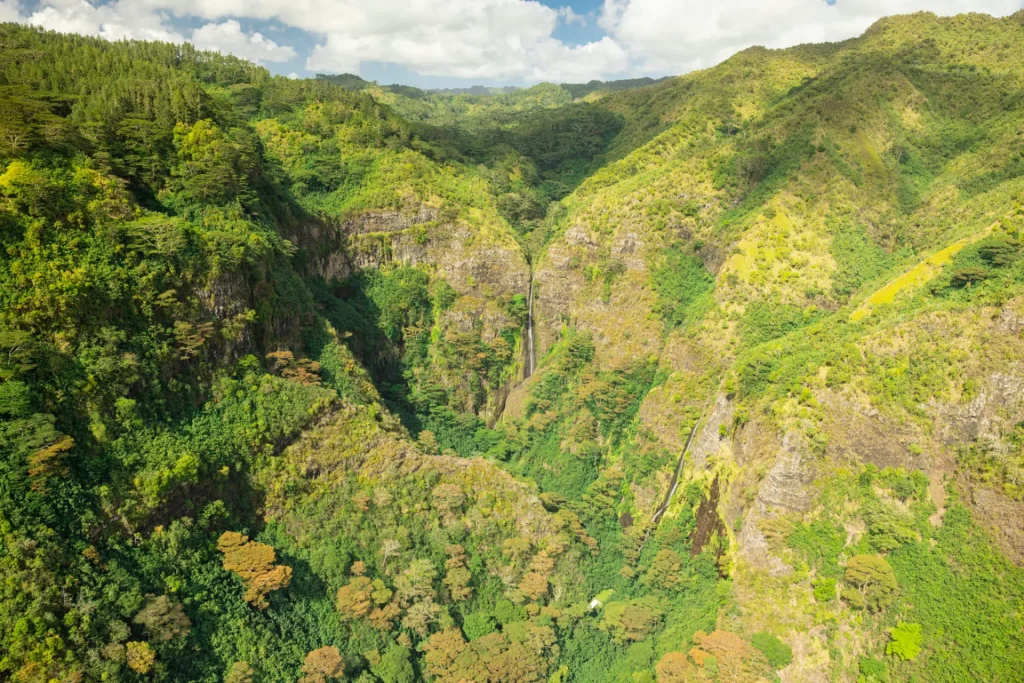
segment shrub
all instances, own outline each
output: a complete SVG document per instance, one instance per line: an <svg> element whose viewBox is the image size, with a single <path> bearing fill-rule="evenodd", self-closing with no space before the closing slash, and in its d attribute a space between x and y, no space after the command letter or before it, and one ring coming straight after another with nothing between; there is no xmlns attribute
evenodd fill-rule
<svg viewBox="0 0 1024 683"><path fill-rule="evenodd" d="M890 678L887 665L882 661L871 658L861 658L859 664L859 670L858 683L889 683Z"/></svg>
<svg viewBox="0 0 1024 683"><path fill-rule="evenodd" d="M953 273L950 281L951 287L961 288L975 284L987 279L990 275L989 271L981 268L963 268Z"/></svg>
<svg viewBox="0 0 1024 683"><path fill-rule="evenodd" d="M667 331L686 322L691 316L692 311L703 297L712 290L714 283L713 277L704 267L700 260L676 248L663 250L660 265L651 270L651 280L659 298L654 311L661 315Z"/></svg>
<svg viewBox="0 0 1024 683"><path fill-rule="evenodd" d="M835 600L837 583L836 579L828 577L817 577L814 582L814 596L815 600L822 603L826 603Z"/></svg>
<svg viewBox="0 0 1024 683"><path fill-rule="evenodd" d="M791 647L786 644L773 634L765 632L755 634L752 638L752 644L765 655L773 669L781 669L788 665L792 660L793 653Z"/></svg>
<svg viewBox="0 0 1024 683"><path fill-rule="evenodd" d="M497 624L493 616L489 614L477 612L466 616L463 623L463 631L468 640L472 641L496 631L497 629Z"/></svg>

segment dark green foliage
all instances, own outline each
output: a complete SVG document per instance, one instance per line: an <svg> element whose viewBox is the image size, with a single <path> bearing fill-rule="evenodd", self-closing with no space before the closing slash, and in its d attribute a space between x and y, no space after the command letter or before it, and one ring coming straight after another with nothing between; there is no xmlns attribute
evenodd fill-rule
<svg viewBox="0 0 1024 683"><path fill-rule="evenodd" d="M865 657L860 659L859 664L859 671L860 675L863 679L863 683L888 683L890 680L888 667L885 662L875 659Z"/></svg>
<svg viewBox="0 0 1024 683"><path fill-rule="evenodd" d="M814 154L816 148L810 143L814 132L809 125L792 132L781 143L765 138L749 139L743 149L716 169L714 180L718 187L731 189L738 192L743 199L738 206L727 213L727 220L738 217L755 210L782 185L789 179L806 159Z"/></svg>
<svg viewBox="0 0 1024 683"><path fill-rule="evenodd" d="M494 341L484 343L479 327L467 332L443 326L443 316L458 299L455 290L443 279L431 277L424 268L400 266L383 270L366 269L333 286L317 282L310 283L325 316L339 332L350 335L348 344L370 371L387 404L414 433L429 429L444 449L451 449L463 456L486 452L497 443L478 444L473 435L485 424L472 412L463 412L468 404L475 411L485 407L490 391L509 379L517 361L511 354L524 321L524 300L511 299L506 305L513 320ZM460 379L457 385L452 379L453 375Z"/></svg>
<svg viewBox="0 0 1024 683"><path fill-rule="evenodd" d="M983 531L976 526L966 508L956 503L945 512L943 526L936 532L937 550L931 550L926 543L910 543L893 552L889 558L900 582L902 596L910 607L903 619L921 625L928 656L915 663L922 678L929 680L1012 680L1018 675L1019 661L1017 655L1024 646L1024 635L1019 628L1020 616L1015 606L1024 598L1021 570L1006 561L988 544Z"/></svg>
<svg viewBox="0 0 1024 683"><path fill-rule="evenodd" d="M771 351L758 351L743 359L738 365L737 373L739 380L739 396L743 398L761 395L771 386L777 377L778 361L777 355Z"/></svg>
<svg viewBox="0 0 1024 683"><path fill-rule="evenodd" d="M665 249L662 254L659 265L651 271L652 282L658 295L658 303L656 311L664 321L667 331L686 322L692 311L711 290L714 284L713 277L707 271L700 260L680 249Z"/></svg>
<svg viewBox="0 0 1024 683"><path fill-rule="evenodd" d="M959 288L967 287L985 280L990 276L987 270L979 268L964 268L953 272L950 280L951 286Z"/></svg>
<svg viewBox="0 0 1024 683"><path fill-rule="evenodd" d="M597 372L590 365L594 355L593 342L587 334L570 334L549 357L549 367L531 389L526 408L528 416L557 413L558 418L543 429L530 432L527 439L511 446L510 461L512 470L535 480L543 491L551 491L571 500L580 498L597 479L606 453L624 442L627 429L656 378L656 365L650 362L639 362L615 372L607 371ZM572 448L567 451L561 445L568 434L572 434Z"/></svg>
<svg viewBox="0 0 1024 683"><path fill-rule="evenodd" d="M361 90L371 85L371 83L354 74L347 73L330 75L326 74L318 73L315 77L348 90L356 91Z"/></svg>
<svg viewBox="0 0 1024 683"><path fill-rule="evenodd" d="M803 555L810 565L819 567L823 575L832 579L839 578L841 570L838 565L839 556L845 547L846 537L844 530L839 526L823 520L815 520L808 524L800 523L794 528L787 541L789 546ZM827 583L824 583L823 594L827 594ZM834 596L834 582L832 583Z"/></svg>
<svg viewBox="0 0 1024 683"><path fill-rule="evenodd" d="M987 238L980 242L977 247L978 253L982 260L996 268L1006 268L1011 266L1021 258L1024 247L1018 240L1006 237Z"/></svg>
<svg viewBox="0 0 1024 683"><path fill-rule="evenodd" d="M830 250L837 263L837 270L832 274L833 292L842 299L849 297L863 285L876 280L893 265L893 257L873 241L859 222L852 218L829 216L828 223L833 236Z"/></svg>
<svg viewBox="0 0 1024 683"><path fill-rule="evenodd" d="M581 98L593 92L611 92L632 89L656 84L666 79L654 79L647 77L642 78L626 79L611 81L606 81L592 80L587 83L573 84L561 84L561 88L567 90L576 98Z"/></svg>
<svg viewBox="0 0 1024 683"><path fill-rule="evenodd" d="M793 653L790 647L773 634L764 632L753 634L751 641L754 647L761 651L766 657L770 665L773 669L780 669L785 667L792 661Z"/></svg>
<svg viewBox="0 0 1024 683"><path fill-rule="evenodd" d="M821 312L812 307L802 309L791 305L768 301L755 301L750 304L740 324L740 328L745 344L755 346L784 336L794 331L811 324L821 318Z"/></svg>

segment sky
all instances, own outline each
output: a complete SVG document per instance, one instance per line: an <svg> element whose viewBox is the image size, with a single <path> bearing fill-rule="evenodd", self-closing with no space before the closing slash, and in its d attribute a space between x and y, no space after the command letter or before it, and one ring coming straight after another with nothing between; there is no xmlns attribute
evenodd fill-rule
<svg viewBox="0 0 1024 683"><path fill-rule="evenodd" d="M979 11L1002 17L1024 8L1024 0L0 0L0 20L27 23L58 31L94 35L113 40L129 38L194 43L197 47L228 53L256 62L279 74L303 78L319 73L355 73L368 80L428 87L456 87L472 85L527 85L543 81L572 82L680 74L711 66L754 44L775 48L803 43L841 40L858 35L881 16L927 10L942 15Z"/></svg>

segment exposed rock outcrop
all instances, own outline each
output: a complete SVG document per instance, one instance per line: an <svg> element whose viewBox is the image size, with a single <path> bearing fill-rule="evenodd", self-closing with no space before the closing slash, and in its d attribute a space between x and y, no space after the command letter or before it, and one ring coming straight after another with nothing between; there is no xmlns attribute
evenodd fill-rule
<svg viewBox="0 0 1024 683"><path fill-rule="evenodd" d="M965 404L954 404L934 403L930 406L934 414L937 433L940 439L949 445L981 439L998 439L1015 424L1024 420L1024 370L1019 363L1012 363L1004 371L994 373L988 376L975 397Z"/></svg>
<svg viewBox="0 0 1024 683"><path fill-rule="evenodd" d="M760 485L755 500L748 513L738 538L738 557L757 567L767 570L773 576L784 575L793 570L779 558L771 554L767 539L760 527L761 522L781 514L802 513L810 509L813 501L812 484L815 478L815 469L812 455L805 436L797 432L790 431L784 435L773 465Z"/></svg>
<svg viewBox="0 0 1024 683"><path fill-rule="evenodd" d="M478 291L489 298L525 294L529 286L529 268L522 251L507 228L501 230L492 225L477 228L464 221L437 223L441 214L436 208L420 206L412 209L364 212L340 225L331 226L317 222L309 222L289 238L306 251L307 272L329 281L343 279L360 269L381 267L390 263L429 267L436 270L461 294Z"/></svg>
<svg viewBox="0 0 1024 683"><path fill-rule="evenodd" d="M806 437L799 432L791 431L785 434L774 464L760 487L755 505L757 509L766 515L794 512L798 513L807 511L811 507L813 496L811 485L815 478L815 468Z"/></svg>
<svg viewBox="0 0 1024 683"><path fill-rule="evenodd" d="M884 417L865 400L864 404L859 404L847 397L831 390L825 389L816 393L816 397L823 408L824 426L829 438L826 455L829 460L836 463L847 463L854 466L870 463L881 469L887 467L903 467L911 470L928 468L929 453L911 448L911 444L921 444L925 438L910 424L900 425Z"/></svg>
<svg viewBox="0 0 1024 683"><path fill-rule="evenodd" d="M353 235L373 233L391 233L400 232L427 223L438 220L439 212L437 208L420 206L411 211L393 210L381 210L363 213L351 218L345 222L342 229L346 234Z"/></svg>
<svg viewBox="0 0 1024 683"><path fill-rule="evenodd" d="M702 425L698 434L691 445L688 457L688 464L693 470L698 471L705 468L708 458L717 454L726 442L720 430L722 425L728 428L732 424L734 410L733 403L722 393L717 398L709 415Z"/></svg>

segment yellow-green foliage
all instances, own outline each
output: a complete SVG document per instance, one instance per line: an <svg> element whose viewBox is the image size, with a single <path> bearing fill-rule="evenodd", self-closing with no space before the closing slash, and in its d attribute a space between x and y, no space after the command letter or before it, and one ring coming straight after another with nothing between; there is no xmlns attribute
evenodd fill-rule
<svg viewBox="0 0 1024 683"><path fill-rule="evenodd" d="M855 322L862 320L869 315L875 307L892 303L899 294L909 292L920 287L930 280L966 246L987 236L999 224L995 224L987 229L969 237L964 238L930 256L871 295L851 315L851 320Z"/></svg>

